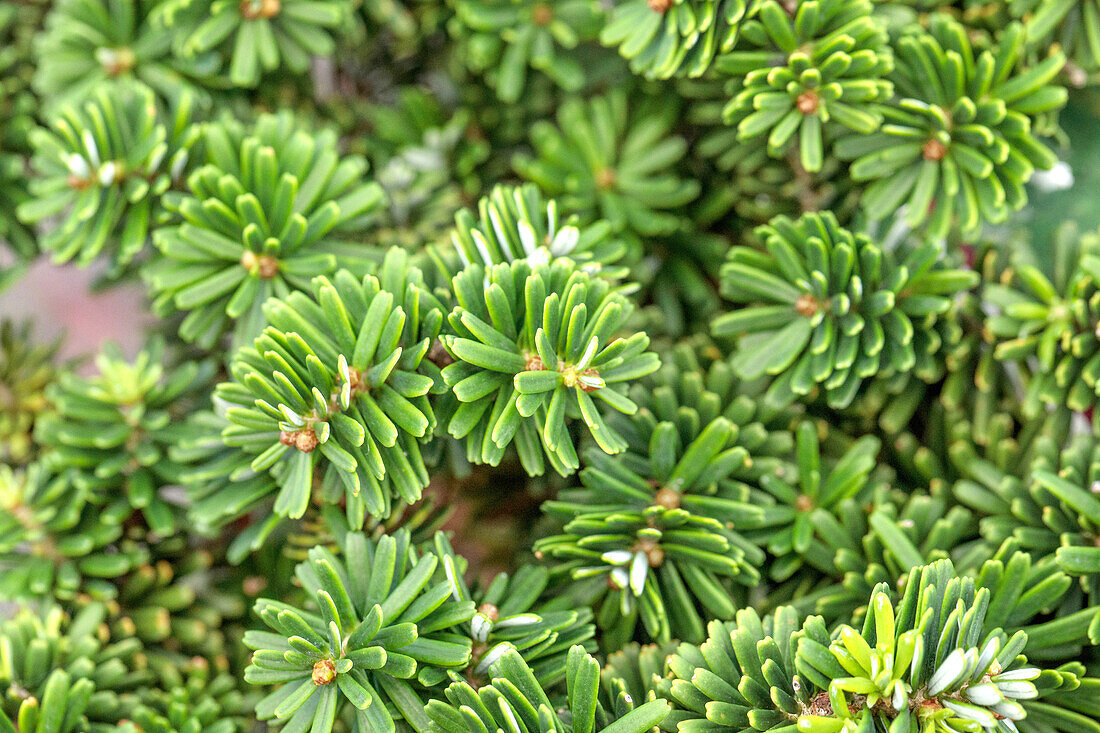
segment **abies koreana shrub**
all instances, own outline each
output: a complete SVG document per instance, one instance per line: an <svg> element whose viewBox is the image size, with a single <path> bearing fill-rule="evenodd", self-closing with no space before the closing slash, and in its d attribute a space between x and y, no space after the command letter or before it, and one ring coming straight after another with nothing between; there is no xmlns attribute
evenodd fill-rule
<svg viewBox="0 0 1100 733"><path fill-rule="evenodd" d="M1100 216L1095 205L1100 44L1100 4L1061 0L0 0L0 682L1 733L1100 733ZM88 297L129 297L109 316L70 282L86 268Z"/></svg>
<svg viewBox="0 0 1100 733"><path fill-rule="evenodd" d="M185 311L179 336L210 348L227 329L232 331L235 343L245 345L257 336L263 325L262 304L271 296L286 296L293 289L305 289L313 276L334 273L342 239L355 231L381 206L382 192L378 184L358 179L368 164L360 157L341 158L333 152L335 139L331 131L314 133L297 128L291 114L261 116L251 132L231 119L220 125L208 125L200 134L209 161L187 176L186 192L173 206L181 223L158 230L154 242L163 256L145 271L161 312Z"/></svg>
<svg viewBox="0 0 1100 733"><path fill-rule="evenodd" d="M715 317L711 332L716 336L743 336L731 362L741 377L751 379L767 374L779 375L769 388L770 398L782 404L821 385L830 406L847 407L867 377L888 378L895 374L925 369L944 344L934 327L938 316L951 307L952 297L977 283L975 272L945 269L937 261L936 245L930 243L905 251L884 252L869 239L844 230L830 214L808 214L796 221L778 216L755 233L765 243L765 253L750 247L733 247L721 271L723 296L740 304L753 304Z"/></svg>

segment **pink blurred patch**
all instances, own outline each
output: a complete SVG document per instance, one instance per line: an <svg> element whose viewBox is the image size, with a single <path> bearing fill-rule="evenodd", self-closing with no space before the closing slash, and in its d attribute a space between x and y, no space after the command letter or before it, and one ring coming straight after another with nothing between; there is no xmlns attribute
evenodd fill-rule
<svg viewBox="0 0 1100 733"><path fill-rule="evenodd" d="M99 272L99 268L80 269L70 265L56 265L43 258L34 264L22 279L0 294L0 316L21 321L29 318L34 321L37 337L45 341L64 333L65 339L61 354L65 358L94 354L105 342L115 341L128 356L135 354L143 342L144 329L151 321L143 299L144 291L140 282L127 283L104 292L91 293L91 284Z"/></svg>

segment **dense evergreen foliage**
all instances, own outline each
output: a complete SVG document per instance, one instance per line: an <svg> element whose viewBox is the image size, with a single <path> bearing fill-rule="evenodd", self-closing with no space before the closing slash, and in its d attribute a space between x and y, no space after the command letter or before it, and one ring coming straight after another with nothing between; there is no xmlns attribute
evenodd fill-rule
<svg viewBox="0 0 1100 733"><path fill-rule="evenodd" d="M30 268L89 268L94 289L137 292L145 314L118 314L143 345L72 356L48 316L0 321L0 733L1100 733L1100 216L1096 199L1100 73L1100 3L1080 0L0 0L0 304L23 296Z"/></svg>

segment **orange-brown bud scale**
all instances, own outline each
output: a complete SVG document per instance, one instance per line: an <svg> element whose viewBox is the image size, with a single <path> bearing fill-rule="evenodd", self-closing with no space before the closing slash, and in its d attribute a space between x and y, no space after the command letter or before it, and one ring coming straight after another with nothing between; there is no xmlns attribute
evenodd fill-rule
<svg viewBox="0 0 1100 733"><path fill-rule="evenodd" d="M934 161L939 161L946 157L948 151L947 147L941 140L933 138L925 142L922 148L922 155L925 160Z"/></svg>
<svg viewBox="0 0 1100 733"><path fill-rule="evenodd" d="M315 663L312 673L312 681L317 686L321 686L329 684L336 678L336 669L334 664L331 660L323 659Z"/></svg>
<svg viewBox="0 0 1100 733"><path fill-rule="evenodd" d="M308 453L312 452L320 442L312 428L302 428L304 429L293 431L280 431L279 440L281 444L293 447L303 452Z"/></svg>
<svg viewBox="0 0 1100 733"><path fill-rule="evenodd" d="M539 3L532 8L532 21L534 25L541 27L548 26L554 19L553 9L547 4Z"/></svg>
<svg viewBox="0 0 1100 733"><path fill-rule="evenodd" d="M595 177L597 187L604 191L610 189L617 183L617 174L615 170L609 167L606 167L597 172Z"/></svg>
<svg viewBox="0 0 1100 733"><path fill-rule="evenodd" d="M669 487L664 487L657 492L655 498L655 504L663 507L667 509L678 509L681 504L681 497L679 493Z"/></svg>
<svg viewBox="0 0 1100 733"><path fill-rule="evenodd" d="M278 260L273 257L266 255L259 255L247 249L242 255L240 261L241 266L263 279L272 279L278 274L279 266Z"/></svg>
<svg viewBox="0 0 1100 733"><path fill-rule="evenodd" d="M819 304L816 298L807 293L800 296L795 303L795 308L796 312L803 316L809 317L815 315L819 308Z"/></svg>
<svg viewBox="0 0 1100 733"><path fill-rule="evenodd" d="M578 380L578 384L583 391L588 392L592 392L597 391L600 387L589 385L582 381ZM593 368L589 368L582 373L584 376L595 377L599 377L599 373L597 369Z"/></svg>
<svg viewBox="0 0 1100 733"><path fill-rule="evenodd" d="M269 19L275 17L281 10L281 5L280 0L242 0L240 7L241 14L244 18L249 20L262 19Z"/></svg>
<svg viewBox="0 0 1100 733"><path fill-rule="evenodd" d="M796 108L804 115L809 115L814 114L818 111L820 104L820 99L817 93L812 90L807 90L799 95L796 100Z"/></svg>

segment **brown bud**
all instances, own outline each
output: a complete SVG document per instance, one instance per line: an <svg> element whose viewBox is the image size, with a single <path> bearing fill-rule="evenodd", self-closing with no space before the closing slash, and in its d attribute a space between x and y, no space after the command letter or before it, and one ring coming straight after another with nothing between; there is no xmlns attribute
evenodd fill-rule
<svg viewBox="0 0 1100 733"><path fill-rule="evenodd" d="M310 453L317 447L319 441L315 433L312 429L305 429L297 432L295 439L295 447L299 450L305 453Z"/></svg>
<svg viewBox="0 0 1100 733"><path fill-rule="evenodd" d="M328 659L323 659L316 662L313 668L312 675L312 681L317 686L322 686L331 683L336 677L336 671L334 663Z"/></svg>
<svg viewBox="0 0 1100 733"><path fill-rule="evenodd" d="M258 258L258 264L257 271L260 278L267 279L272 279L278 274L279 264L275 258L266 255Z"/></svg>
<svg viewBox="0 0 1100 733"><path fill-rule="evenodd" d="M246 595L252 597L256 596L264 590L267 586L267 580L262 576L249 576L242 581L242 589Z"/></svg>
<svg viewBox="0 0 1100 733"><path fill-rule="evenodd" d="M581 389L586 392L594 392L602 388L602 379L601 382L601 386L596 386L588 383L578 378L577 382ZM599 378L599 371L593 367L585 370L582 374L583 376Z"/></svg>
<svg viewBox="0 0 1100 733"><path fill-rule="evenodd" d="M359 369L356 368L349 365L348 370L348 379L352 393L363 389L367 389L368 387L363 379L362 374Z"/></svg>
<svg viewBox="0 0 1100 733"><path fill-rule="evenodd" d="M538 3L532 9L532 23L537 26L543 27L547 26L553 21L554 17L553 11L551 7L544 3Z"/></svg>
<svg viewBox="0 0 1100 733"><path fill-rule="evenodd" d="M655 504L663 507L667 509L677 509L680 507L681 497L679 493L669 487L665 487L656 492Z"/></svg>
<svg viewBox="0 0 1100 733"><path fill-rule="evenodd" d="M129 47L120 47L111 49L100 49L104 52L100 55L101 64L104 70L109 76L116 77L130 72L136 64L136 55Z"/></svg>
<svg viewBox="0 0 1100 733"><path fill-rule="evenodd" d="M281 10L281 5L280 0L243 0L240 4L240 11L242 16L246 19L251 20L263 18L269 19L279 14Z"/></svg>
<svg viewBox="0 0 1100 733"><path fill-rule="evenodd" d="M598 187L603 190L607 190L613 187L616 183L617 179L617 175L615 170L609 167L606 167L597 172L596 177L596 183Z"/></svg>
<svg viewBox="0 0 1100 733"><path fill-rule="evenodd" d="M241 254L240 263L243 268L263 279L273 279L278 273L279 267L279 263L276 258L266 255L258 255L250 250L246 250Z"/></svg>
<svg viewBox="0 0 1100 733"><path fill-rule="evenodd" d="M808 90L799 95L796 100L796 108L804 115L808 115L815 114L818 110L820 104L820 100L816 91Z"/></svg>
<svg viewBox="0 0 1100 733"><path fill-rule="evenodd" d="M817 313L819 306L817 299L809 293L805 293L798 298L795 304L795 308L796 312L803 316L810 317Z"/></svg>
<svg viewBox="0 0 1100 733"><path fill-rule="evenodd" d="M932 138L924 143L922 150L923 159L931 161L939 161L946 157L948 150L947 146L940 140L936 138Z"/></svg>

